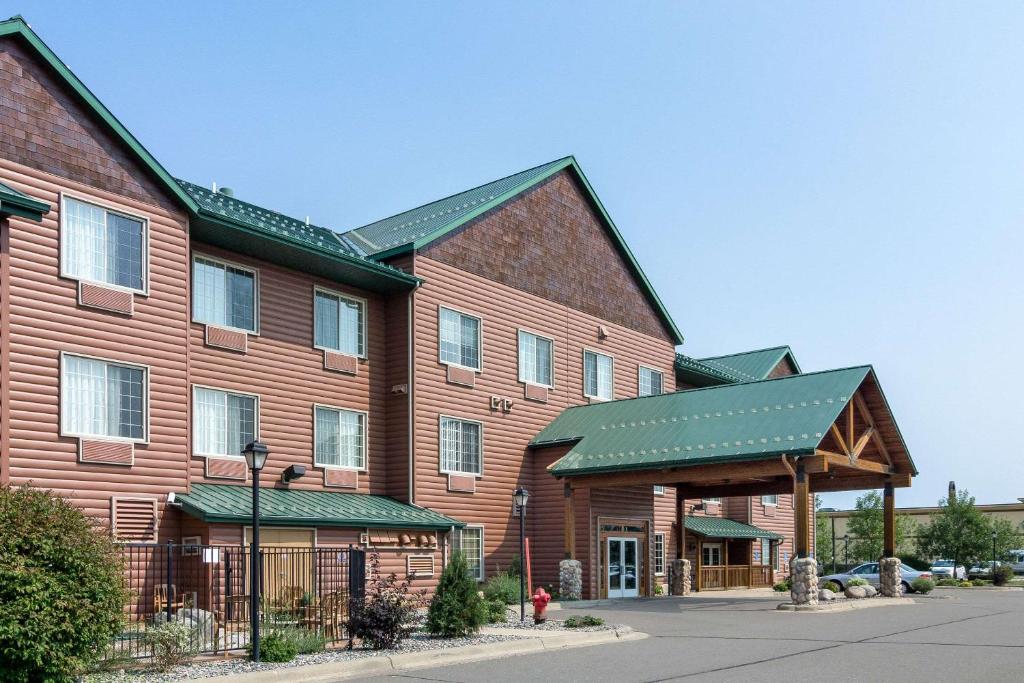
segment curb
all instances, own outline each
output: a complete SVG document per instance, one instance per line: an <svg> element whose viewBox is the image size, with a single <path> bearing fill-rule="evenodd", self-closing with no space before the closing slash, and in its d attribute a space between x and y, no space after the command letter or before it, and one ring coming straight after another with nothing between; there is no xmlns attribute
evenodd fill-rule
<svg viewBox="0 0 1024 683"><path fill-rule="evenodd" d="M436 666L448 666L513 656L643 639L649 636L626 627L611 630L577 633L557 633L541 636L530 636L517 640L401 654L376 656L305 666L288 667L200 679L196 679L196 683L263 683L326 682L358 677L390 675L394 673Z"/></svg>
<svg viewBox="0 0 1024 683"><path fill-rule="evenodd" d="M912 598L885 598L880 600L857 600L844 602L836 604L796 605L789 603L778 604L777 611L790 612L817 613L828 613L880 607L911 605L916 603Z"/></svg>

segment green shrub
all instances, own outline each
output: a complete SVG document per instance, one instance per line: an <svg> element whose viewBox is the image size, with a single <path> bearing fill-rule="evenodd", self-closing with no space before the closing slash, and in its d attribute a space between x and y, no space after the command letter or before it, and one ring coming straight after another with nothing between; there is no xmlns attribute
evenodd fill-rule
<svg viewBox="0 0 1024 683"><path fill-rule="evenodd" d="M290 662L296 657L297 653L296 644L279 630L274 630L262 637L260 641L260 660L264 662L279 663ZM251 656L251 645L247 649Z"/></svg>
<svg viewBox="0 0 1024 683"><path fill-rule="evenodd" d="M485 607L487 614L487 623L492 624L502 623L506 622L507 605L501 600L490 599L485 601Z"/></svg>
<svg viewBox="0 0 1024 683"><path fill-rule="evenodd" d="M972 585L971 581L967 580L960 580L957 585L960 587L968 588L973 586Z"/></svg>
<svg viewBox="0 0 1024 683"><path fill-rule="evenodd" d="M990 581L979 579L970 579L970 584L977 587L991 585Z"/></svg>
<svg viewBox="0 0 1024 683"><path fill-rule="evenodd" d="M399 581L395 572L385 576L380 575L380 553L372 553L369 560L369 580L363 601L353 599L350 604L349 629L352 635L374 650L393 649L415 629L416 608L422 603L425 592L411 594L409 578Z"/></svg>
<svg viewBox="0 0 1024 683"><path fill-rule="evenodd" d="M773 590L777 592L790 592L790 587L784 582L779 582L773 585Z"/></svg>
<svg viewBox="0 0 1024 683"><path fill-rule="evenodd" d="M663 595L665 591L664 587L661 583L656 583L654 586L654 594L657 595Z"/></svg>
<svg viewBox="0 0 1024 683"><path fill-rule="evenodd" d="M426 627L429 632L444 637L457 637L476 633L487 620L487 611L483 599L479 596L475 579L470 576L465 559L461 553L455 552L443 572L428 611Z"/></svg>
<svg viewBox="0 0 1024 683"><path fill-rule="evenodd" d="M839 584L833 581L828 581L821 587L834 593L841 593L842 591Z"/></svg>
<svg viewBox="0 0 1024 683"><path fill-rule="evenodd" d="M935 584L931 579L919 577L911 583L912 590L918 593L927 594L934 590Z"/></svg>
<svg viewBox="0 0 1024 683"><path fill-rule="evenodd" d="M145 634L145 640L150 649L154 663L160 671L166 671L176 666L183 665L198 653L198 639L194 630L181 621L170 621L150 628Z"/></svg>
<svg viewBox="0 0 1024 683"><path fill-rule="evenodd" d="M65 500L49 492L27 487L2 487L0 491L0 679L10 683L71 680L92 666L123 628L125 615L124 607L129 599L121 553L109 533Z"/></svg>
<svg viewBox="0 0 1024 683"><path fill-rule="evenodd" d="M992 578L994 585L999 586L1007 585L1014 577L1013 569L1011 565L1004 564L1000 564L993 569Z"/></svg>
<svg viewBox="0 0 1024 683"><path fill-rule="evenodd" d="M486 581L483 588L484 597L489 600L501 600L505 604L518 604L520 597L520 580L518 576L503 572L495 575Z"/></svg>
<svg viewBox="0 0 1024 683"><path fill-rule="evenodd" d="M297 654L312 654L324 651L326 648L326 640L324 636L314 630L292 626L282 626L273 628L273 632L294 645L296 649Z"/></svg>
<svg viewBox="0 0 1024 683"><path fill-rule="evenodd" d="M868 585L868 581L862 578L856 577L849 579L847 586L848 587L863 586Z"/></svg>
<svg viewBox="0 0 1024 683"><path fill-rule="evenodd" d="M578 628L596 626L604 625L604 620L601 618L588 615L573 615L564 620L564 626L568 628Z"/></svg>

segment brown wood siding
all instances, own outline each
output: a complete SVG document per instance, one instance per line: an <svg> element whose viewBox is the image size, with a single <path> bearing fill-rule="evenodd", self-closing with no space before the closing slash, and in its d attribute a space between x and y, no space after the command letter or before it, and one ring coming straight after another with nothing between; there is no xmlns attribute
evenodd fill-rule
<svg viewBox="0 0 1024 683"><path fill-rule="evenodd" d="M511 494L520 482L529 486L532 470L527 464L527 443L567 406L585 403L582 374L584 346L614 356L614 397L621 398L637 396L639 363L664 371L666 392L674 389L672 342L650 336L422 256L416 256L416 274L426 280L415 296L415 321L416 329L414 395L416 434L415 503L435 509L469 523L485 525L485 554L488 573L497 565L506 566L518 550L518 521L511 517ZM448 477L439 473L439 416L443 414L483 422L483 472L474 494L448 492ZM447 383L446 367L439 362L438 309L441 304L482 318L482 368L472 389ZM546 403L526 401L518 377L517 329L521 327L554 340L553 372L554 382ZM511 413L490 410L490 396L509 397L514 403ZM598 326L608 327L608 338L598 340Z"/></svg>
<svg viewBox="0 0 1024 683"><path fill-rule="evenodd" d="M637 282L631 270L614 245L596 211L571 173L566 169L425 248L421 253L425 256L611 322L668 341L671 336Z"/></svg>
<svg viewBox="0 0 1024 683"><path fill-rule="evenodd" d="M52 209L41 223L13 218L9 228L10 260L5 325L9 331L4 362L10 380L4 388L8 401L9 473L13 484L27 483L57 491L83 506L90 515L109 521L112 495L153 496L161 501L161 538L178 535L173 515L163 515L163 501L169 491L185 491L187 482L184 454L187 435L182 409L187 397L185 349L187 342L187 224L184 215L77 183L0 158L0 180L51 205ZM130 317L77 306L77 282L59 277L59 193L69 192L98 204L149 220L149 296L135 294L135 313ZM136 444L132 467L78 463L78 439L59 436L59 359L62 351L149 366L149 444Z"/></svg>
<svg viewBox="0 0 1024 683"><path fill-rule="evenodd" d="M787 358L783 358L768 375L767 379L772 379L791 375L795 374L795 370Z"/></svg>
<svg viewBox="0 0 1024 683"><path fill-rule="evenodd" d="M164 192L123 143L111 136L105 127L54 77L49 68L25 49L21 42L12 37L0 38L0 126L0 158L120 196L176 212L176 205Z"/></svg>
<svg viewBox="0 0 1024 683"><path fill-rule="evenodd" d="M386 427L385 413L388 390L384 369L386 334L386 306L379 296L197 243L192 253L221 258L258 270L259 335L250 334L246 354L207 346L204 342L205 326L197 322L190 325L191 384L259 395L259 437L272 451L262 475L263 485L279 485L281 472L291 464L306 466L306 475L288 485L294 489L323 489L323 472L314 466L313 441L313 406L317 404L367 412L367 471L359 473L358 491L383 494L387 486L385 449ZM322 350L313 347L313 299L314 285L366 299L367 344L366 359L360 360L356 376L325 370ZM195 456L191 459L192 482L205 480L205 457ZM210 483L225 483L211 478Z"/></svg>
<svg viewBox="0 0 1024 683"><path fill-rule="evenodd" d="M10 372L9 360L10 352L9 309L10 262L9 251L10 225L8 219L4 218L0 220L0 486L8 485L10 476L9 458L10 454L9 443L10 400L9 396Z"/></svg>
<svg viewBox="0 0 1024 683"><path fill-rule="evenodd" d="M386 387L387 395L385 456L387 477L386 489L388 495L408 503L410 496L410 464L412 449L410 439L410 410L413 388L409 368L410 344L410 319L412 307L412 297L416 295L412 293L408 295L395 294L386 301L386 324L387 336L385 362L386 366ZM409 254L393 260L388 264L412 273L413 259ZM393 388L404 385L408 393L402 394L393 392Z"/></svg>

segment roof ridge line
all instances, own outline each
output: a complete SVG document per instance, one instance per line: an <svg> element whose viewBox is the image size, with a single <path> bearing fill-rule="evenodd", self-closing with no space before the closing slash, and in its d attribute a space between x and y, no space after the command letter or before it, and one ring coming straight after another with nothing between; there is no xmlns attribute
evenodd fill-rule
<svg viewBox="0 0 1024 683"><path fill-rule="evenodd" d="M769 351L785 349L791 352L791 347L788 345L782 345L778 346L774 346L758 349L754 349L747 351L721 355L702 358L694 358L703 362L709 360L716 360L720 359Z"/></svg>

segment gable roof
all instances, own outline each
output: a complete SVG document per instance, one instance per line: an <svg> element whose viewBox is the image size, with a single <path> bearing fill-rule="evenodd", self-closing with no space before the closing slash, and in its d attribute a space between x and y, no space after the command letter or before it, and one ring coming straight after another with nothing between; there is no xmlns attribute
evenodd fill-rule
<svg viewBox="0 0 1024 683"><path fill-rule="evenodd" d="M775 458L782 454L796 455L813 454L857 389L869 379L876 385L870 365L692 390L567 408L531 441L532 448L571 443L571 450L549 469L556 476L704 465ZM901 437L897 450L907 453ZM917 472L906 454L911 470Z"/></svg>
<svg viewBox="0 0 1024 683"><path fill-rule="evenodd" d="M699 360L677 352L674 364L677 382L689 384L700 387L734 383L746 380L724 369L715 367L705 364Z"/></svg>
<svg viewBox="0 0 1024 683"><path fill-rule="evenodd" d="M731 519L701 515L685 515L684 526L687 531L696 533L708 538L754 539L763 538L778 540L784 539L782 535L772 531L762 529L752 525L742 523Z"/></svg>
<svg viewBox="0 0 1024 683"><path fill-rule="evenodd" d="M41 222L43 216L47 214L51 208L49 204L35 199L4 183L0 183L0 217L11 216L17 216Z"/></svg>
<svg viewBox="0 0 1024 683"><path fill-rule="evenodd" d="M766 379L779 363L786 359L791 363L797 374L801 371L789 346L779 346L770 348L699 359L702 364L740 378L744 381L752 381Z"/></svg>
<svg viewBox="0 0 1024 683"><path fill-rule="evenodd" d="M0 22L0 37L10 36L19 38L33 50L69 88L76 98L90 110L110 133L129 148L145 169L147 169L164 189L190 210L194 211L198 208L195 203L156 159L100 101L52 50L41 40L19 14L6 20Z"/></svg>
<svg viewBox="0 0 1024 683"><path fill-rule="evenodd" d="M561 171L568 170L576 177L605 227L614 246L639 284L640 288L677 345L683 343L683 337L612 220L603 206L574 157L568 156L430 203L349 231L342 234L377 260L419 249L441 238L477 217L519 195Z"/></svg>

